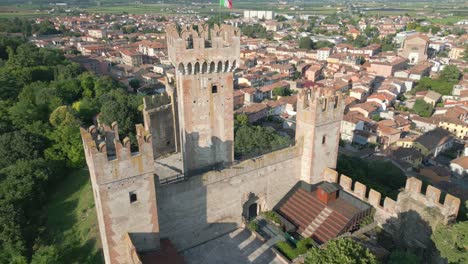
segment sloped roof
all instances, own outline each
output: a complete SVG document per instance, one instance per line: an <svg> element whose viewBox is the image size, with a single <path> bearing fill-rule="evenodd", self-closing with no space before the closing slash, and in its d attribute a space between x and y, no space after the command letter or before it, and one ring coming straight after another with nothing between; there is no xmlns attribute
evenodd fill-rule
<svg viewBox="0 0 468 264"><path fill-rule="evenodd" d="M301 181L296 184L286 196L275 206L275 210L283 217L292 223L297 226L297 232L303 235L307 234L306 230L312 225L316 225L316 227L310 235L314 240L320 243L324 243L334 238L347 231L346 229L354 216L370 208L370 206L340 189L339 185L332 183L326 183L333 186L333 189L338 189L338 195L337 199L326 204L317 198L317 191L318 185L310 185ZM318 221L315 219L322 219L322 221Z"/></svg>

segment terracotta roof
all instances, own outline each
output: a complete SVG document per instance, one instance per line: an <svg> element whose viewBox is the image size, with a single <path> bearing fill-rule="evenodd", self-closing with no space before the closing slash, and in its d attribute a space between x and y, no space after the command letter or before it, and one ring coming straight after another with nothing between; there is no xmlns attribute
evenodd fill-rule
<svg viewBox="0 0 468 264"><path fill-rule="evenodd" d="M324 243L347 231L345 229L353 216L360 212L361 210L339 196L335 201L325 204L316 197L316 191L309 192L301 188L296 188L291 194L279 207L278 210L279 214L287 219L297 226L299 233L304 234L309 226L313 223L317 224L318 221L314 221L321 214L323 218L323 212L329 212L328 216L312 233L311 237L319 243Z"/></svg>
<svg viewBox="0 0 468 264"><path fill-rule="evenodd" d="M464 157L460 157L451 161L451 163L453 163L457 164L463 168L464 169L468 169L468 156L462 156Z"/></svg>

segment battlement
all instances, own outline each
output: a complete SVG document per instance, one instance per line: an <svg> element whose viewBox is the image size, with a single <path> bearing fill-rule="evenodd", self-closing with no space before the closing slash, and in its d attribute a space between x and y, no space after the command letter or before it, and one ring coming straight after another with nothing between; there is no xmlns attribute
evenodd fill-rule
<svg viewBox="0 0 468 264"><path fill-rule="evenodd" d="M153 109L163 106L171 104L171 97L165 92L163 93L150 96L147 96L143 98L144 108L146 111Z"/></svg>
<svg viewBox="0 0 468 264"><path fill-rule="evenodd" d="M179 32L178 28L173 24L166 27L166 37L168 41L168 44L176 45L180 43L185 44L180 46L181 48L190 49L220 48L221 48L237 44L233 41L233 37L240 37L240 29L230 25L223 24L220 26L216 24L210 29L208 24L184 25ZM183 40L183 42L178 42L179 40Z"/></svg>
<svg viewBox="0 0 468 264"><path fill-rule="evenodd" d="M178 74L186 75L211 73L230 72L234 70L238 65L240 54L240 29L229 25L215 25L211 30L207 24L199 24L194 26L185 26L179 31L175 25L169 25L166 29L168 49L168 55Z"/></svg>
<svg viewBox="0 0 468 264"><path fill-rule="evenodd" d="M358 181L354 182L354 188L352 188L353 182L351 178L342 174L340 177L335 170L326 168L322 174L323 180L334 183L338 183L343 189L358 198L367 202L374 207L381 216L386 216L383 218L397 217L398 213L414 210L417 205L412 204L408 204L408 197L422 205L423 208L436 208L441 215L443 223L448 223L452 221L457 217L461 201L460 199L449 194L446 195L443 203L440 203L441 191L433 186L428 186L424 195L421 191L422 183L419 179L412 177L407 179L405 189L399 193L396 201L386 196L381 204L382 199L381 193L371 188L367 193L367 187Z"/></svg>
<svg viewBox="0 0 468 264"><path fill-rule="evenodd" d="M316 124L320 124L322 122L327 122L336 120L341 119L344 112L344 100L343 96L341 92L335 93L333 90L319 87L314 90L308 89L301 91L298 95L298 101L297 105L298 113L304 114L310 118L303 119L305 120L309 119L315 115L315 119Z"/></svg>
<svg viewBox="0 0 468 264"><path fill-rule="evenodd" d="M123 140L119 140L118 131L118 126L115 121L110 128L92 126L87 129L80 128L80 132L82 137L87 164L92 176L94 176L97 183L104 183L127 178L147 173L151 173L154 169L153 163L152 140L151 134L140 124L136 125L136 137L138 145L138 152L131 152L131 140L127 136Z"/></svg>

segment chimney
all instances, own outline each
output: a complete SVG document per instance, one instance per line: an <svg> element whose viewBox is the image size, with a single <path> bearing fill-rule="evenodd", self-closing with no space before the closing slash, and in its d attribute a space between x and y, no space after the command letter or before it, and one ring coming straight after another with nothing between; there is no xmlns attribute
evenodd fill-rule
<svg viewBox="0 0 468 264"><path fill-rule="evenodd" d="M337 199L337 194L338 188L335 184L327 182L322 182L317 188L317 193L316 191L317 198L325 204L327 204Z"/></svg>

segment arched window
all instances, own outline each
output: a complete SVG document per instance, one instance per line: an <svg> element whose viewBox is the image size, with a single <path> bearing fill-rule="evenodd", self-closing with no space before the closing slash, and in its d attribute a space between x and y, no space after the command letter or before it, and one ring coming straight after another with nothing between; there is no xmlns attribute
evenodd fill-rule
<svg viewBox="0 0 468 264"><path fill-rule="evenodd" d="M236 59L235 61L234 59L231 70L234 71L236 69L237 65Z"/></svg>
<svg viewBox="0 0 468 264"><path fill-rule="evenodd" d="M202 65L202 73L206 73L207 71L207 64L205 61Z"/></svg>
<svg viewBox="0 0 468 264"><path fill-rule="evenodd" d="M192 64L190 63L188 63L187 68L187 73L188 75L192 74Z"/></svg>
<svg viewBox="0 0 468 264"><path fill-rule="evenodd" d="M215 71L215 62L211 62L210 65L210 73L216 72Z"/></svg>
<svg viewBox="0 0 468 264"><path fill-rule="evenodd" d="M217 68L217 72L222 72L222 62L220 61L219 60Z"/></svg>
<svg viewBox="0 0 468 264"><path fill-rule="evenodd" d="M200 70L200 66L199 62L196 62L194 68L194 74L199 74Z"/></svg>
<svg viewBox="0 0 468 264"><path fill-rule="evenodd" d="M183 64L181 62L178 67L178 72L184 75L185 73L185 69Z"/></svg>
<svg viewBox="0 0 468 264"><path fill-rule="evenodd" d="M224 72L228 72L229 70L229 61L226 61L225 63Z"/></svg>

